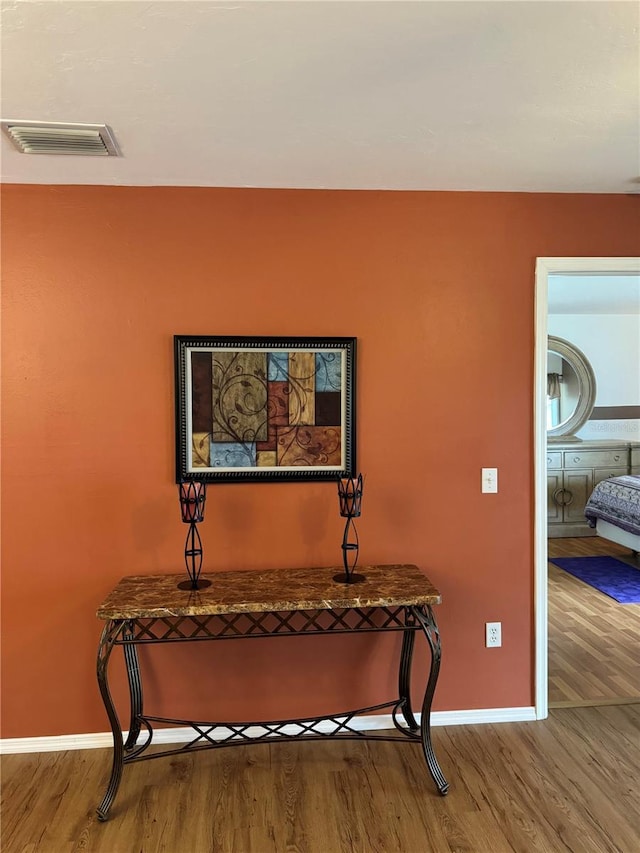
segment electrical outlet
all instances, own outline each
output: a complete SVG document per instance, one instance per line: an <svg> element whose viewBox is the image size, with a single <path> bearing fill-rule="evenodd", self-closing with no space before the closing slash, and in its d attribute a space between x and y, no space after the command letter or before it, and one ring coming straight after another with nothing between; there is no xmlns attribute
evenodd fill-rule
<svg viewBox="0 0 640 853"><path fill-rule="evenodd" d="M498 468L482 468L482 493L498 493Z"/></svg>
<svg viewBox="0 0 640 853"><path fill-rule="evenodd" d="M486 640L485 644L487 648L494 647L501 647L501 622L487 622L485 626L486 636Z"/></svg>

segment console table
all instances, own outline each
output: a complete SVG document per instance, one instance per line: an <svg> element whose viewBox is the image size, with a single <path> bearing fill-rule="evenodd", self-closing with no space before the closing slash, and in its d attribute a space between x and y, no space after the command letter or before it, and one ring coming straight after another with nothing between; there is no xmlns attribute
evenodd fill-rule
<svg viewBox="0 0 640 853"><path fill-rule="evenodd" d="M331 737L346 739L391 740L420 743L428 768L440 794L446 794L449 787L435 756L430 735L430 711L440 666L441 652L439 632L431 607L442 600L439 593L417 566L396 564L363 566L364 582L349 584L333 581L336 567L257 571L234 571L206 575L212 586L188 592L177 588L185 574L125 577L98 608L97 616L105 622L98 649L97 679L113 734L113 764L106 792L97 810L99 820L106 820L120 785L124 766L133 762L227 746L300 739L313 740ZM142 681L137 651L139 645L288 636L392 632L402 632L397 698L377 705L314 718L254 722L198 721L151 716L144 711ZM114 646L123 646L130 697L130 720L126 739L108 686L108 665ZM425 636L432 654L419 723L412 710L410 687L413 649L416 631ZM192 727L193 740L173 748L149 751L155 723ZM354 727L355 716L390 709L397 734L362 731Z"/></svg>

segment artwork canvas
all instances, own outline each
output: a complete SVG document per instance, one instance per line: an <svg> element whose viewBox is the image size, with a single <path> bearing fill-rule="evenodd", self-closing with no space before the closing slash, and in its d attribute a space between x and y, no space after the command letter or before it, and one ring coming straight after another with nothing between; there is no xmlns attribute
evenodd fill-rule
<svg viewBox="0 0 640 853"><path fill-rule="evenodd" d="M215 481L333 480L352 475L355 469L355 369L356 339L351 337L309 338L174 336L176 399L176 480L193 479Z"/></svg>

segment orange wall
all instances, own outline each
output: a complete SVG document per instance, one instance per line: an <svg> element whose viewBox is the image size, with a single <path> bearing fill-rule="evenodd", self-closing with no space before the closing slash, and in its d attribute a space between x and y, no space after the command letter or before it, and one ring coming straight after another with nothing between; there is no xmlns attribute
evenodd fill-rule
<svg viewBox="0 0 640 853"><path fill-rule="evenodd" d="M182 571L183 537L174 482L172 334L353 335L358 337L358 466L367 477L360 531L362 562L417 562L444 593L437 612L444 640L443 668L434 708L444 710L533 704L532 418L534 271L535 256L632 255L640 251L637 199L622 196L233 190L218 189L6 186L3 190L3 737L107 731L108 726L95 683L95 655L100 626L94 614L100 600L123 574ZM395 638L307 638L199 646L197 657L175 647L145 656L151 671L149 694L164 712L178 716L192 707L242 718L332 711L386 699L393 688ZM206 570L332 564L339 560L341 526L332 484L219 484L210 489L203 533ZM482 647L486 620L502 620L504 645L499 651ZM480 494L482 465L500 468L500 494ZM215 702L202 676L204 666L216 673Z"/></svg>

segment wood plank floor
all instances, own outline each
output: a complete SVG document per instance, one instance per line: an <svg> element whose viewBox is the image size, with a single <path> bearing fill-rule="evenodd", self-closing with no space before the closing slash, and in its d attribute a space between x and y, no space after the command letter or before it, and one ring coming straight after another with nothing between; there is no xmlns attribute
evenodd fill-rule
<svg viewBox="0 0 640 853"><path fill-rule="evenodd" d="M3 756L2 853L349 853L599 853L636 853L640 848L640 798L637 785L640 762L640 705L615 706L553 710L547 721L436 728L433 741L452 789L444 799L435 792L418 745L335 741L236 747L132 765L125 769L121 790L108 823L97 822L94 809L104 790L111 765L108 749Z"/></svg>
<svg viewBox="0 0 640 853"><path fill-rule="evenodd" d="M549 707L563 707L620 702L640 701L640 604L621 604L549 563L548 605L549 609ZM597 537L549 539L549 557L600 555L612 555L640 568L640 561L634 561L628 549Z"/></svg>

